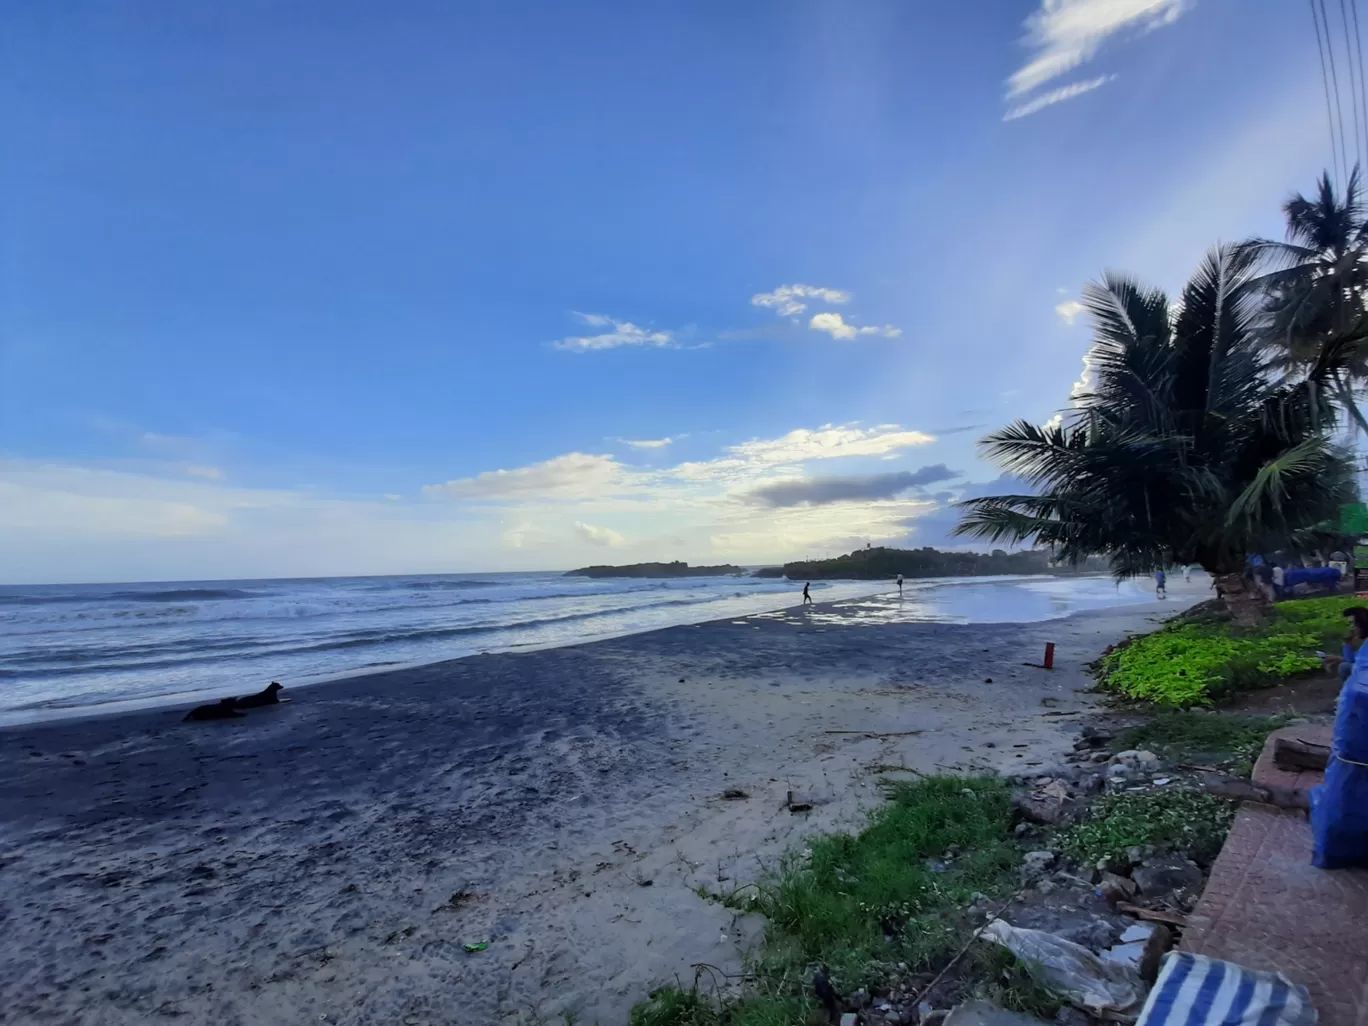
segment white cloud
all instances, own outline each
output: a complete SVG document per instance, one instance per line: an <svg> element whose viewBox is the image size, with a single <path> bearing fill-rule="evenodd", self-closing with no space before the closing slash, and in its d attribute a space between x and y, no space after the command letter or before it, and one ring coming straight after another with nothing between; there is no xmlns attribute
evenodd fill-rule
<svg viewBox="0 0 1368 1026"><path fill-rule="evenodd" d="M776 439L754 440L729 447L725 456L712 460L679 464L671 472L675 477L691 482L726 480L741 482L754 481L762 473L797 467L809 461L861 457L879 457L905 449L935 442L934 436L918 431L903 430L897 425L884 425L871 428L828 424L816 430L798 429Z"/></svg>
<svg viewBox="0 0 1368 1026"><path fill-rule="evenodd" d="M1023 104L1010 108L1003 118L1005 122L1028 116L1055 104L1065 101L1095 90L1116 77L1104 75L1093 79L1061 87L1037 97Z"/></svg>
<svg viewBox="0 0 1368 1026"><path fill-rule="evenodd" d="M1031 52L1028 61L1007 79L1007 99L1016 101L1077 68L1094 58L1107 40L1123 32L1145 33L1175 22L1189 6L1189 0L1042 0L1040 8L1027 17L1024 42ZM1026 103L1018 103L1007 118L1020 117L1100 86L1108 79L1103 77L1062 87Z"/></svg>
<svg viewBox="0 0 1368 1026"><path fill-rule="evenodd" d="M1054 308L1055 313L1068 324L1072 325L1079 314L1083 313L1086 309L1083 304L1075 300L1068 300L1058 304Z"/></svg>
<svg viewBox="0 0 1368 1026"><path fill-rule="evenodd" d="M626 539L618 532L610 528L591 524L580 521L576 521L573 525L576 535L588 543L599 546L617 548L623 547L626 543Z"/></svg>
<svg viewBox="0 0 1368 1026"><path fill-rule="evenodd" d="M612 329L595 335L568 337L552 343L553 348L574 352L585 352L609 349L625 346L669 347L676 345L674 335L671 331L645 329L631 322L621 321L599 314L576 313L587 326Z"/></svg>
<svg viewBox="0 0 1368 1026"><path fill-rule="evenodd" d="M186 466L185 470L187 475L208 480L221 480L224 476L223 472L220 468L209 465L201 465L194 464Z"/></svg>
<svg viewBox="0 0 1368 1026"><path fill-rule="evenodd" d="M772 292L752 295L751 302L755 306L774 308L779 316L795 316L808 308L802 299L815 299L828 304L843 304L849 302L852 297L850 293L843 290L799 284L780 285Z"/></svg>
<svg viewBox="0 0 1368 1026"><path fill-rule="evenodd" d="M611 456L572 452L543 462L512 470L500 469L481 473L473 477L424 486L424 493L484 501L584 499L618 490L626 483L625 468Z"/></svg>
<svg viewBox="0 0 1368 1026"><path fill-rule="evenodd" d="M619 439L622 443L632 448L653 450L667 447L673 443L674 438L669 437L658 439L647 439L641 440Z"/></svg>
<svg viewBox="0 0 1368 1026"><path fill-rule="evenodd" d="M890 338L895 338L901 336L901 330L888 324L882 327L853 325L845 322L841 314L833 312L823 312L813 316L808 324L811 329L828 333L835 340L849 340L859 336L874 335Z"/></svg>

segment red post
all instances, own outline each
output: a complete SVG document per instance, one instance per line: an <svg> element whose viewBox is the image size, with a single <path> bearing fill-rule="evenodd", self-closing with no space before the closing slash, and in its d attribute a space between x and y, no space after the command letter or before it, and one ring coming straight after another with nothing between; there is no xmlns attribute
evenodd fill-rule
<svg viewBox="0 0 1368 1026"><path fill-rule="evenodd" d="M1055 643L1048 641L1045 645L1045 651L1043 663L1044 668L1052 670L1053 666L1055 647Z"/></svg>

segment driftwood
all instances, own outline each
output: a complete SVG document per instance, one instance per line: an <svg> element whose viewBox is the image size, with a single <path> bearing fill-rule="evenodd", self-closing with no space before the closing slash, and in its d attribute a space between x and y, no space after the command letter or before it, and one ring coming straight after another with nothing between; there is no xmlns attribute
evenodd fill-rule
<svg viewBox="0 0 1368 1026"><path fill-rule="evenodd" d="M880 732L868 730L828 729L823 733L832 734L848 734L861 735L872 738L883 737L894 737L918 735L925 732L925 729L887 732Z"/></svg>
<svg viewBox="0 0 1368 1026"><path fill-rule="evenodd" d="M1283 769L1324 771L1328 764L1331 750L1328 746L1291 738L1279 738L1274 741L1273 760L1276 766Z"/></svg>
<svg viewBox="0 0 1368 1026"><path fill-rule="evenodd" d="M1182 928L1187 926L1188 921L1186 916L1181 913L1151 909L1125 902L1118 902L1115 907L1120 911L1131 915L1139 919L1162 923Z"/></svg>

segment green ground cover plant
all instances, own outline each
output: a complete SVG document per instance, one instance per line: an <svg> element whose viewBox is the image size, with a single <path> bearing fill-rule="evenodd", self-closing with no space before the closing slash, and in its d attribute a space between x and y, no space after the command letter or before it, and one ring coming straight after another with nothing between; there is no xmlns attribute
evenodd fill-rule
<svg viewBox="0 0 1368 1026"><path fill-rule="evenodd" d="M1127 749L1148 749L1175 763L1192 762L1229 769L1247 777L1269 733L1287 723L1286 716L1253 716L1228 714L1199 710L1166 710L1148 722L1123 731L1118 738L1119 747Z"/></svg>
<svg viewBox="0 0 1368 1026"><path fill-rule="evenodd" d="M1265 621L1248 627L1230 622L1177 622L1116 649L1101 660L1100 675L1104 686L1128 698L1152 702L1174 708L1210 705L1231 692L1278 684L1288 678L1318 672L1322 666L1316 651L1338 652L1347 627L1341 610L1365 603L1361 599L1338 597L1288 601L1276 604Z"/></svg>
<svg viewBox="0 0 1368 1026"><path fill-rule="evenodd" d="M1065 853L1087 866L1104 859L1123 861L1128 847L1149 846L1181 852L1200 863L1209 863L1218 853L1233 820L1236 804L1199 789L1176 787L1157 792L1125 793L1103 796L1091 808L1089 818L1071 827L1061 840Z"/></svg>
<svg viewBox="0 0 1368 1026"><path fill-rule="evenodd" d="M976 893L1005 897L1013 890L1021 854L1011 836L1010 790L999 777L934 776L888 786L888 801L872 813L860 832L823 835L788 855L758 883L719 897L732 907L762 913L768 921L763 949L749 968L750 980L741 998L719 1002L709 991L706 977L697 985L675 985L660 989L633 1011L632 1026L763 1026L825 1021L810 989L812 966L823 964L840 993L886 984L896 976L940 967L962 945L971 928L964 916ZM994 964L992 972L1006 999L1024 1007L1040 1007L1049 997L1027 987L1010 966Z"/></svg>

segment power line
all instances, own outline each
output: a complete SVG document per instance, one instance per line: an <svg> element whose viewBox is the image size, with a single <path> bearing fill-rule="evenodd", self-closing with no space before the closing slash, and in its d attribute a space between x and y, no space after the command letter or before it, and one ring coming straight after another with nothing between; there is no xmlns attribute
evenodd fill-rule
<svg viewBox="0 0 1368 1026"><path fill-rule="evenodd" d="M1320 23L1317 13L1316 0L1308 0L1313 18L1313 23L1317 40L1327 112L1327 120L1329 129L1332 152L1332 164L1337 170L1340 164L1338 152L1334 118L1331 104L1329 80L1327 75L1325 49L1323 44Z"/></svg>
<svg viewBox="0 0 1368 1026"><path fill-rule="evenodd" d="M1360 127L1360 114L1359 99L1361 90L1355 67L1346 0L1340 0L1346 55L1346 66L1350 82L1352 120L1355 136L1355 144L1353 168L1361 166L1363 150L1363 137Z"/></svg>
<svg viewBox="0 0 1368 1026"><path fill-rule="evenodd" d="M1322 20L1326 33L1326 44L1335 111L1339 134L1339 150L1342 161L1343 180L1347 181L1349 164L1346 137L1343 124L1342 107L1339 89L1333 42L1330 32L1328 17L1325 8L1324 0L1319 0Z"/></svg>
<svg viewBox="0 0 1368 1026"><path fill-rule="evenodd" d="M1362 39L1359 24L1357 5L1357 0L1350 0L1350 6L1352 14L1354 37L1359 73L1360 103L1360 113L1363 121L1366 165L1368 167L1368 84L1365 80Z"/></svg>

